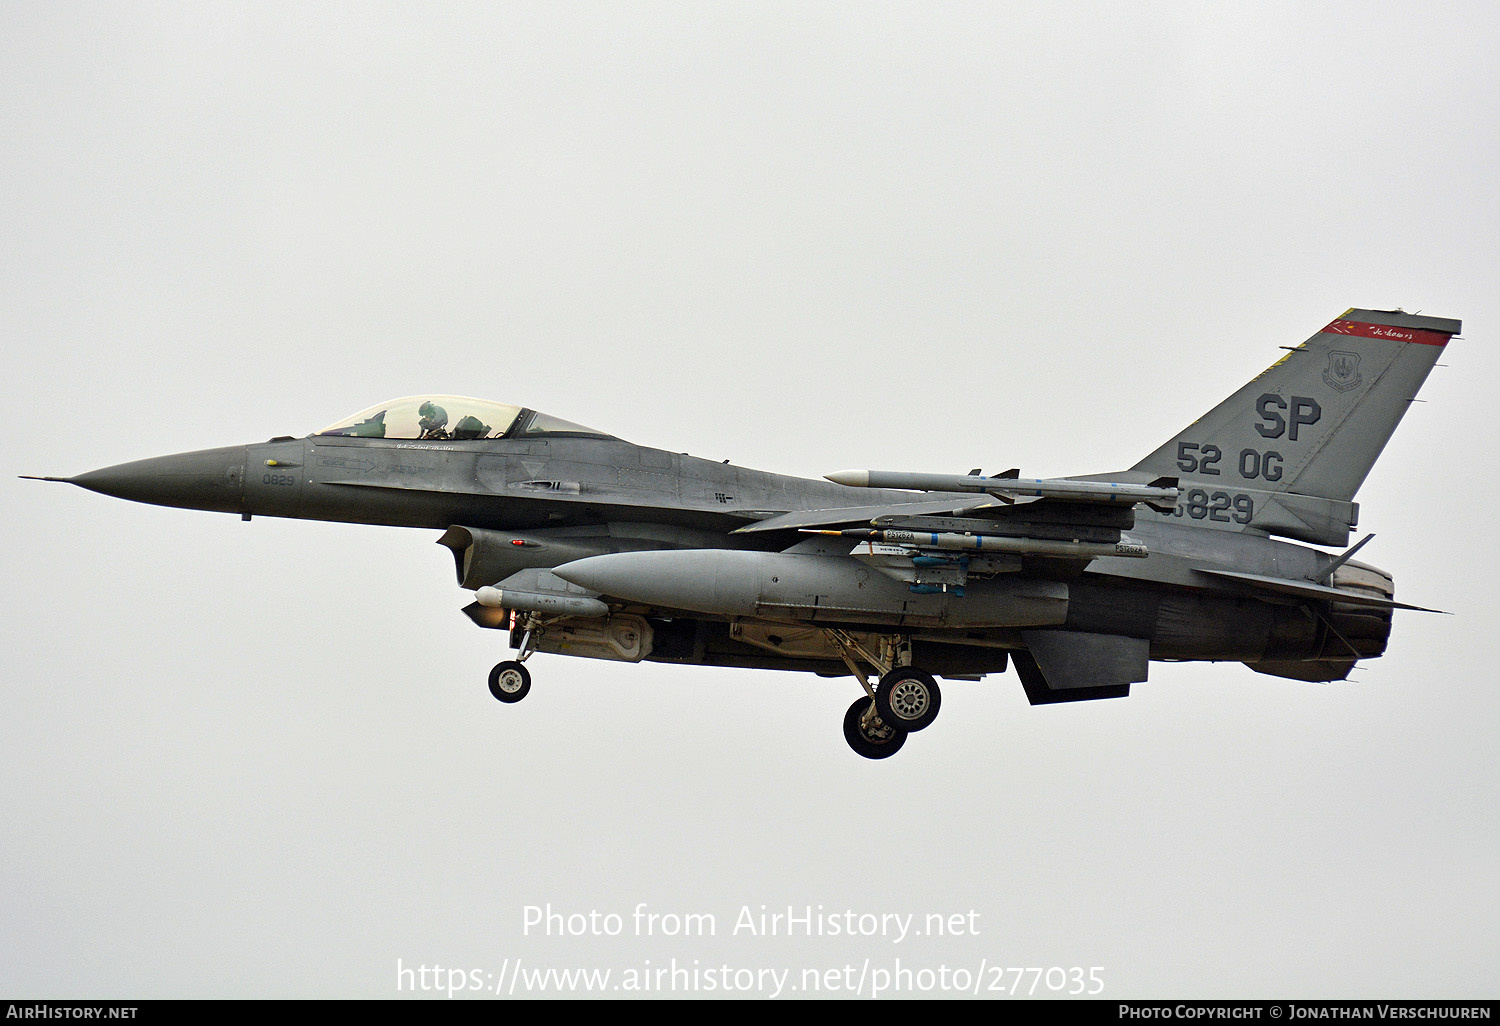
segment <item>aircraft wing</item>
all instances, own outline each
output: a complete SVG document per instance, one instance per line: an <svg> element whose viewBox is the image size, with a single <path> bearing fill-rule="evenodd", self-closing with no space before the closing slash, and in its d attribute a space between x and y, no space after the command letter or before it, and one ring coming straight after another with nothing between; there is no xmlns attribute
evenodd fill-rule
<svg viewBox="0 0 1500 1026"><path fill-rule="evenodd" d="M999 524L1036 519L1054 524L1075 523L1128 528L1133 521L1130 511L1138 502L1166 512L1175 506L1178 480L1162 476L1146 484L1055 479L1019 479L1013 471L987 478L979 475L943 475L861 471L843 471L825 476L836 483L852 487L907 489L935 494L932 500L800 511L776 516L739 529L736 533L754 533L783 530L844 527L853 525L910 526L924 530L979 530ZM916 524L916 520L947 515L969 519L971 526Z"/></svg>

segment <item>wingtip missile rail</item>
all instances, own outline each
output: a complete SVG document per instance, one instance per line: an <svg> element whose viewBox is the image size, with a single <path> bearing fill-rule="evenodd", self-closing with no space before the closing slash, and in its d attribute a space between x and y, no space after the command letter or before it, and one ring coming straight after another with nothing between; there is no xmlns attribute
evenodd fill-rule
<svg viewBox="0 0 1500 1026"><path fill-rule="evenodd" d="M858 470L845 470L825 475L827 480L846 486L924 491L987 493L1010 500L1022 497L1056 498L1079 502L1136 504L1144 503L1156 509L1174 509L1178 497L1177 480L1172 478L1159 478L1149 484L1053 479L1028 479L1006 476L954 475Z"/></svg>

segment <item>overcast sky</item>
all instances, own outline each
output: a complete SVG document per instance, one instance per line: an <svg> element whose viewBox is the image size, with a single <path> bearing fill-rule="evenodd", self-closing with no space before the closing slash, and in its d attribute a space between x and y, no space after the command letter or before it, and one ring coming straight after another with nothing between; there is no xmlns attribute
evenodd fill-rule
<svg viewBox="0 0 1500 1026"><path fill-rule="evenodd" d="M13 424L0 464L5 578L0 778L0 994L13 997L398 996L398 964L497 976L526 969L705 970L854 971L965 969L987 995L997 968L1099 967L1103 997L1494 997L1500 916L1495 459L1496 324L1500 319L1500 15L1493 4L1299 3L221 4L5 2L0 14L0 387ZM258 519L140 506L15 475L69 474L146 456L304 434L389 397L439 391L519 403L662 448L808 477L847 467L1065 475L1125 468L1348 307L1402 308L1466 322L1360 493L1366 560L1394 572L1399 598L1455 614L1398 613L1388 654L1327 687L1260 676L1237 664L1156 664L1128 700L1030 709L1013 673L946 688L942 720L885 763L856 758L839 732L853 680L537 656L528 700L501 707L483 685L505 638L473 627L435 532ZM964 917L964 936L766 937L733 927L761 911ZM622 917L620 936L545 937L526 925L527 906ZM714 937L639 937L633 911L713 917Z"/></svg>

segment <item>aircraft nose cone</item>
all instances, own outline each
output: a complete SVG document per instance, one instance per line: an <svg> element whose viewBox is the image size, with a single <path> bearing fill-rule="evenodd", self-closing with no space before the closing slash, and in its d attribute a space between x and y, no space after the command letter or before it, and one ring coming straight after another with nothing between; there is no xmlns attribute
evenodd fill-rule
<svg viewBox="0 0 1500 1026"><path fill-rule="evenodd" d="M67 480L89 490L128 500L166 506L240 513L243 502L243 480L247 452L243 445L171 455L130 462L83 473Z"/></svg>

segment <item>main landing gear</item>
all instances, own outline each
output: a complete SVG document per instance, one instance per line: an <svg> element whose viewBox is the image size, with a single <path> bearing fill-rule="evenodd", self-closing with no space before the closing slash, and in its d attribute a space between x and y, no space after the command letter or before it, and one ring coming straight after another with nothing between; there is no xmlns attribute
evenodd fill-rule
<svg viewBox="0 0 1500 1026"><path fill-rule="evenodd" d="M876 711L872 700L863 697L856 700L845 714L843 727L846 741L857 754L870 759L883 759L895 754L905 743L908 733L884 721Z"/></svg>
<svg viewBox="0 0 1500 1026"><path fill-rule="evenodd" d="M875 691L874 704L881 717L908 732L915 732L926 728L936 719L941 703L940 689L932 675L914 667L907 666L893 669L882 677Z"/></svg>
<svg viewBox="0 0 1500 1026"><path fill-rule="evenodd" d="M900 749L909 734L926 728L936 719L941 704L940 690L932 674L910 665L910 641L897 637L881 638L880 652L872 652L858 640L842 631L828 629L826 634L867 694L849 707L844 719L844 734L847 742L857 754L870 759L885 759ZM872 666L881 674L877 685L872 688L859 659Z"/></svg>
<svg viewBox="0 0 1500 1026"><path fill-rule="evenodd" d="M933 674L911 665L911 640L898 635L858 636L827 627L822 631L865 693L846 712L843 723L844 738L854 752L867 759L886 759L901 749L909 735L932 725L941 708L941 693ZM489 673L488 688L495 699L508 705L523 700L531 689L531 676L523 664L535 650L534 640L547 623L537 613L516 614L511 626L522 631L516 659L498 662ZM872 687L867 666L880 675Z"/></svg>

